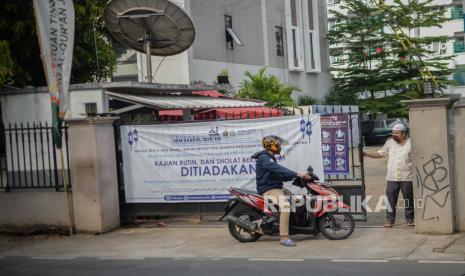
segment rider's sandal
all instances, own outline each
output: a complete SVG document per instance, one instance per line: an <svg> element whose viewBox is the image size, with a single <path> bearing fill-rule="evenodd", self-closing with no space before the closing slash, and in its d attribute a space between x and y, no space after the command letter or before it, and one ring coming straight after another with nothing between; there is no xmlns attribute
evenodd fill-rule
<svg viewBox="0 0 465 276"><path fill-rule="evenodd" d="M296 243L290 239L285 239L287 240L281 240L280 243L281 245L286 246L293 247L291 246L296 246Z"/></svg>

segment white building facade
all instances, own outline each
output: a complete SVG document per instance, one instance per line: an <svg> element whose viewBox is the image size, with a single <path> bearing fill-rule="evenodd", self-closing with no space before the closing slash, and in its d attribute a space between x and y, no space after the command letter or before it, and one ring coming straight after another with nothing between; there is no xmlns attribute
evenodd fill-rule
<svg viewBox="0 0 465 276"><path fill-rule="evenodd" d="M295 98L302 96L309 96L322 99L332 85L331 75L329 73L329 63L328 44L325 38L327 30L326 3L322 0L250 0L246 1L222 0L187 0L180 3L190 15L196 28L196 39L189 50L178 55L169 57L152 57L152 72L155 82L179 84L200 83L213 84L221 71L228 71L230 84L236 89L240 89L240 84L245 78L244 73L248 71L255 73L266 65L268 74L274 74L282 81L299 87L303 93L294 93ZM122 48L118 49L120 54L117 71L112 80L126 80L145 81L145 54Z"/></svg>

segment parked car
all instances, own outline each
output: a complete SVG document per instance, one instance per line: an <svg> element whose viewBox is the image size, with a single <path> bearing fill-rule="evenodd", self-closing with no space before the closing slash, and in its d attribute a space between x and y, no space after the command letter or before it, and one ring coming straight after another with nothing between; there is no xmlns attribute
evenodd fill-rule
<svg viewBox="0 0 465 276"><path fill-rule="evenodd" d="M392 129L396 124L401 123L405 124L408 130L408 119L404 118L390 118L392 119L374 120L368 120L362 122L362 134L366 145L375 145L384 144L385 141L392 136Z"/></svg>

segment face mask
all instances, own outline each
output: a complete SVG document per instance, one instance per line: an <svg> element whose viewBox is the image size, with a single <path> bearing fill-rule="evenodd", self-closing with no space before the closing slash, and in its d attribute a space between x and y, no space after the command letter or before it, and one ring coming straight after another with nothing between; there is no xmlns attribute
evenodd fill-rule
<svg viewBox="0 0 465 276"><path fill-rule="evenodd" d="M392 136L393 140L397 142L398 143L400 143L400 138L397 136Z"/></svg>

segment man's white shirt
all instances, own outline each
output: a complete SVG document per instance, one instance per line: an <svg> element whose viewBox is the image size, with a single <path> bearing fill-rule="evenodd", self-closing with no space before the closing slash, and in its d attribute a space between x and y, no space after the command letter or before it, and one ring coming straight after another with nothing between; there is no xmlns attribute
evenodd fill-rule
<svg viewBox="0 0 465 276"><path fill-rule="evenodd" d="M377 152L384 156L388 156L388 168L386 178L387 181L413 181L412 171L411 150L411 143L409 137L402 146L396 142L392 139L387 140L383 147Z"/></svg>

